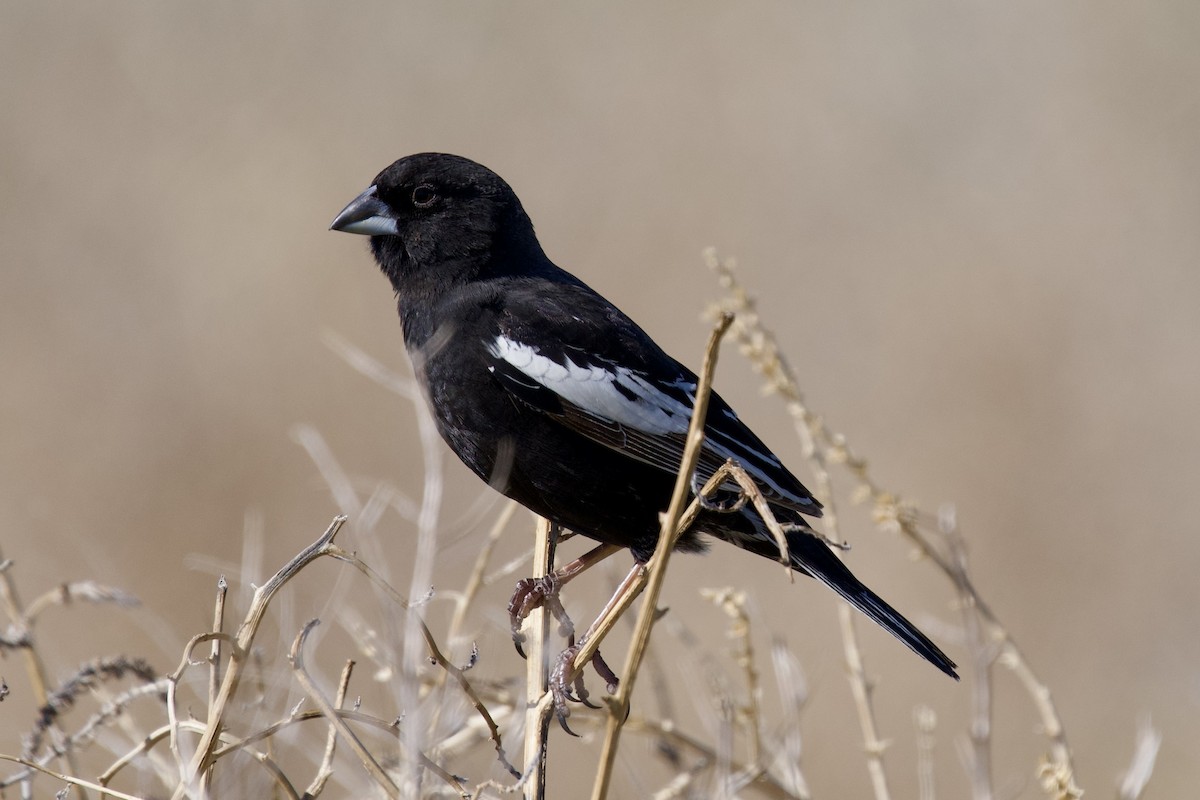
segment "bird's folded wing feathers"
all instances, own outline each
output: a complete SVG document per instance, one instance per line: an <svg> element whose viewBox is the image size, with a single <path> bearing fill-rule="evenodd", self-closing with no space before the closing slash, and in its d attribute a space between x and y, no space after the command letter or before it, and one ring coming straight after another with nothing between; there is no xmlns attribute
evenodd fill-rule
<svg viewBox="0 0 1200 800"><path fill-rule="evenodd" d="M483 345L489 357L489 368L504 387L519 401L582 435L637 460L671 473L677 472L681 462L696 389L696 378L680 366L670 381L656 379L643 372L586 354L563 349L556 358L502 333ZM750 474L769 502L813 516L821 516L820 505L779 460L716 394L711 397L703 447L697 471L700 482L706 482L727 459L733 459ZM737 485L729 481L722 488L737 492Z"/></svg>

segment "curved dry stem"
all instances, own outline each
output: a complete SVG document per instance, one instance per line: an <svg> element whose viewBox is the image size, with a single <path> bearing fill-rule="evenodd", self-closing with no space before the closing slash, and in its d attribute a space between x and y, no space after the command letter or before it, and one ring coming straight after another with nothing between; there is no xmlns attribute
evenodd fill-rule
<svg viewBox="0 0 1200 800"><path fill-rule="evenodd" d="M207 721L205 731L181 780L172 796L173 800L180 800L207 770L212 761L212 755L224 724L224 718L232 697L236 692L244 671L251 645L269 605L276 592L309 563L330 553L336 535L346 521L346 516L337 516L318 539L290 560L262 586L256 590L246 616L239 628L231 650L229 662L214 705L214 711Z"/></svg>
<svg viewBox="0 0 1200 800"><path fill-rule="evenodd" d="M106 787L125 767L129 765L140 756L149 754L158 743L172 735L173 724L169 723L147 734L140 743L115 761L98 777L97 781L102 787ZM179 727L188 729L199 734L203 734L205 726L198 722L189 720L179 721Z"/></svg>
<svg viewBox="0 0 1200 800"><path fill-rule="evenodd" d="M136 607L141 603L136 597L122 590L90 580L63 583L37 597L25 608L23 618L20 623L23 627L32 628L41 613L50 607L65 607L79 601L97 604L111 604L125 608Z"/></svg>
<svg viewBox="0 0 1200 800"><path fill-rule="evenodd" d="M16 629L14 638L22 642L21 649L35 702L40 708L48 703L50 681L46 667L39 651L31 628L25 625L26 613L9 568L12 562L4 558L0 551L0 563L4 568L0 569L0 602L4 607L11 623ZM66 767L74 774L80 771L73 752L66 746L67 736L55 722L48 729ZM82 790L83 799L87 800L87 791Z"/></svg>
<svg viewBox="0 0 1200 800"><path fill-rule="evenodd" d="M746 593L727 588L701 590L701 595L723 610L731 620L728 636L735 644L733 655L736 664L742 671L746 686L746 702L736 706L737 718L749 735L749 752L747 761L755 773L765 772L763 761L761 718L759 703L761 693L760 682L750 631L750 618L746 608Z"/></svg>
<svg viewBox="0 0 1200 800"><path fill-rule="evenodd" d="M303 647L309 633L320 623L315 619L308 622L294 640L289 656L297 680L317 707L329 721L330 725L347 743L367 771L381 788L392 798L400 798L400 790L380 764L375 759L352 730L336 713L337 709L319 690L305 668L303 657Z"/></svg>
<svg viewBox="0 0 1200 800"><path fill-rule="evenodd" d="M462 670L450 661L441 651L432 633L426 623L417 615L415 619L427 649L428 657L454 678L476 711L487 724L498 759L504 768L515 777L520 777L521 773L509 761L504 749L499 727ZM385 580L367 564L356 555L338 547L331 547L327 554L352 565L356 568L389 596L402 608L409 610L409 603Z"/></svg>
<svg viewBox="0 0 1200 800"><path fill-rule="evenodd" d="M338 730L331 723L327 737L326 747L319 770L305 793L305 798L316 798L321 794L328 780L332 776L333 760L335 754ZM339 680L337 691L332 706L337 711L341 711L344 704L349 682L355 665L354 660L348 660L344 666Z"/></svg>
<svg viewBox="0 0 1200 800"><path fill-rule="evenodd" d="M0 759L24 766L29 770L39 772L50 776L65 783L85 789L92 789L119 800L146 800L143 798L106 788L96 783L52 770L27 759L0 753Z"/></svg>
<svg viewBox="0 0 1200 800"><path fill-rule="evenodd" d="M719 313L736 312L734 334L745 355L766 380L765 390L782 398L817 478L819 499L831 498L826 464L842 464L857 482L852 495L859 502L871 502L874 522L882 529L899 532L950 579L959 595L967 597L988 629L988 637L999 654L998 660L1012 671L1031 698L1051 747L1044 772L1047 790L1059 797L1073 797L1081 793L1074 781L1074 765L1061 720L1047 687L1036 675L1012 637L975 588L964 566L946 553L918 524L921 517L916 508L883 488L871 477L866 460L855 453L842 435L833 431L822 418L807 407L792 370L780 355L774 336L763 324L755 308L756 302L733 275L733 262L719 260L711 247L703 255L728 295L715 310ZM847 630L846 651L859 649ZM825 518L826 529L831 531L832 508L828 506Z"/></svg>
<svg viewBox="0 0 1200 800"><path fill-rule="evenodd" d="M692 751L704 761L706 766L715 764L722 756L712 747L681 730L671 722L638 717L632 717L624 724L628 730L654 736L667 741L676 746ZM752 763L733 761L729 763L730 769L738 774L739 782L743 782L746 789L751 790L766 797L778 800L807 800L807 796L791 791L767 771Z"/></svg>
<svg viewBox="0 0 1200 800"><path fill-rule="evenodd" d="M516 502L509 500L498 514L477 557L471 573L463 590L454 596L454 611L446 633L447 648L453 654L457 646L467 614L479 592L487 582L485 574L497 543L519 506ZM439 702L433 709L429 725L429 730L438 730L442 712L447 705ZM446 677L452 673L448 670L439 673L432 688L437 692L443 689ZM494 722L489 727L493 734L493 742L499 746L499 731ZM491 716L490 711L484 721L490 720ZM503 758L502 750L497 750L498 754Z"/></svg>

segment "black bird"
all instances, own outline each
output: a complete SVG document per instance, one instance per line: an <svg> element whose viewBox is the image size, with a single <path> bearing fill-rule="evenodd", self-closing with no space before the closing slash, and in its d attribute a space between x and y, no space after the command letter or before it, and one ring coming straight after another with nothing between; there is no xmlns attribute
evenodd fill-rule
<svg viewBox="0 0 1200 800"><path fill-rule="evenodd" d="M697 377L665 352L629 317L577 278L553 264L539 244L529 217L511 187L494 172L468 159L447 154L425 153L404 157L382 171L332 222L333 230L369 235L374 256L396 292L405 343L443 439L471 470L502 493L555 523L606 545L593 550L598 559L626 547L640 564L652 556L683 452ZM862 583L809 527L803 516L821 517L821 504L715 392L706 417L705 440L696 478L705 482L730 458L749 473L786 529L791 566L824 583L943 672L957 678L953 663L930 639ZM679 540L677 550L702 551L710 537L777 561L781 552L761 517L748 505L730 513L709 505Z"/></svg>

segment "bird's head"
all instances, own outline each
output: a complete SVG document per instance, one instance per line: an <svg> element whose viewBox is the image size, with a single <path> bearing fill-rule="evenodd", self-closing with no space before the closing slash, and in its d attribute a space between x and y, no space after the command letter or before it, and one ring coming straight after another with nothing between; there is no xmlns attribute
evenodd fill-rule
<svg viewBox="0 0 1200 800"><path fill-rule="evenodd" d="M343 209L333 221L331 230L368 235L376 258L398 292L424 280L469 281L483 274L503 273L510 258L525 261L542 255L531 223L514 192L505 181L489 169L464 157L437 153L422 153L401 158L378 174L370 186Z"/></svg>

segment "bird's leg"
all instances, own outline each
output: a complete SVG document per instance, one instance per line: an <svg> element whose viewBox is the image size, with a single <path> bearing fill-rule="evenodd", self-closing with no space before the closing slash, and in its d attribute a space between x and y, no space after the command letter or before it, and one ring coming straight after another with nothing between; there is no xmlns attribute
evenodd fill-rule
<svg viewBox="0 0 1200 800"><path fill-rule="evenodd" d="M566 722L569 712L566 701L574 700L592 707L582 681L582 673L575 670L574 663L575 657L586 643L625 600L625 595L636 590L646 571L646 565L640 562L635 564L592 624L579 640L562 652L550 677L549 688L553 696L556 717L564 730L573 735ZM609 694L615 694L619 685L619 678L596 649L590 660L592 666L604 681Z"/></svg>
<svg viewBox="0 0 1200 800"><path fill-rule="evenodd" d="M525 637L521 630L525 618L536 608L544 606L559 623L561 636L573 637L574 628L557 595L564 585L587 569L621 549L618 545L602 544L544 577L522 579L517 584L508 606L513 642L519 654L524 658L525 654L522 647Z"/></svg>

